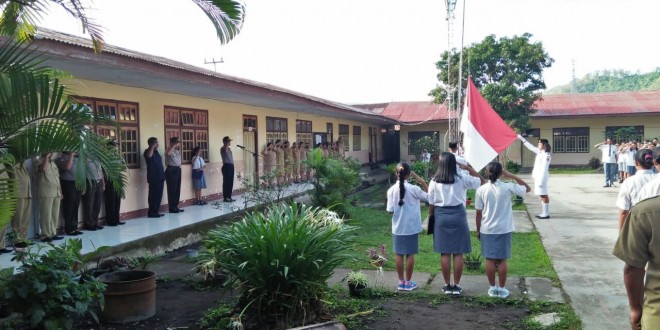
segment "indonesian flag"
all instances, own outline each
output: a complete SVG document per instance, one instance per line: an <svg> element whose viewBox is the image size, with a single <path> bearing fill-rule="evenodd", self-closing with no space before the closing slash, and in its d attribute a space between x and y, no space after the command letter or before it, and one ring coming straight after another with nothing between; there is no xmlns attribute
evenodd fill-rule
<svg viewBox="0 0 660 330"><path fill-rule="evenodd" d="M460 125L460 129L463 133L464 156L474 169L478 171L482 169L517 139L517 135L502 119L492 108L482 96L477 89L472 80L468 78L468 87L465 105Z"/></svg>

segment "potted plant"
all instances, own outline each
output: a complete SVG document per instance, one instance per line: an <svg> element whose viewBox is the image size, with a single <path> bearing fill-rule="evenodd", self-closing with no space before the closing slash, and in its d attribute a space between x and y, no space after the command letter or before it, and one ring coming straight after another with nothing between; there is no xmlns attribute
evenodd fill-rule
<svg viewBox="0 0 660 330"><path fill-rule="evenodd" d="M363 292L368 285L368 276L360 271L352 271L347 274L346 279L348 286L349 290L349 294L352 296L357 297L361 296Z"/></svg>
<svg viewBox="0 0 660 330"><path fill-rule="evenodd" d="M479 252L472 252L470 253L465 255L464 258L466 268L470 270L477 270L481 269L482 257Z"/></svg>
<svg viewBox="0 0 660 330"><path fill-rule="evenodd" d="M379 268L384 266L388 259L387 258L386 246L382 243L378 249L374 248L368 248L367 250L369 254L371 264Z"/></svg>

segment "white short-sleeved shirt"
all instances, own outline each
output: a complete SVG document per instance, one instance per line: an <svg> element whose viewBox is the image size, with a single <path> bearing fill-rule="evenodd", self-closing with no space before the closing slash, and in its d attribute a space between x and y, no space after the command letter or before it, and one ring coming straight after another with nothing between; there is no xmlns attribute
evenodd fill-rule
<svg viewBox="0 0 660 330"><path fill-rule="evenodd" d="M618 153L618 149L615 145L611 144L603 144L598 147L598 149L602 151L602 163L616 163L616 154Z"/></svg>
<svg viewBox="0 0 660 330"><path fill-rule="evenodd" d="M636 174L628 178L621 184L616 203L617 207L622 210L630 210L638 201L638 195L643 187L649 182L653 180L656 176L652 169L640 170L636 172Z"/></svg>
<svg viewBox="0 0 660 330"><path fill-rule="evenodd" d="M203 169L205 165L205 162L201 156L197 158L197 159L193 165L193 169Z"/></svg>
<svg viewBox="0 0 660 330"><path fill-rule="evenodd" d="M428 202L428 195L419 187L404 181L405 193L403 200L405 203L401 206L398 205L400 198L400 188L398 180L387 192L387 202L386 211L393 213L392 222L392 234L399 235L411 235L420 233L423 230L421 220L420 201Z"/></svg>
<svg viewBox="0 0 660 330"><path fill-rule="evenodd" d="M633 149L629 149L627 152L627 166L635 166L636 160L635 162L635 158L637 151L638 150Z"/></svg>
<svg viewBox="0 0 660 330"><path fill-rule="evenodd" d="M482 216L480 232L486 234L503 234L512 232L516 229L513 222L511 198L515 195L523 197L527 191L525 186L514 183L497 180L494 184L490 182L479 187L475 194L475 209L482 210Z"/></svg>
<svg viewBox="0 0 660 330"><path fill-rule="evenodd" d="M429 203L440 207L451 206L455 206L466 203L466 193L468 189L477 189L481 184L480 178L467 175L457 176L456 175L454 184L447 184L439 183L434 180L430 181L428 195Z"/></svg>
<svg viewBox="0 0 660 330"><path fill-rule="evenodd" d="M655 197L660 195L660 175L656 174L655 178L646 183L639 191L637 195L637 199L635 204L640 202L643 200Z"/></svg>

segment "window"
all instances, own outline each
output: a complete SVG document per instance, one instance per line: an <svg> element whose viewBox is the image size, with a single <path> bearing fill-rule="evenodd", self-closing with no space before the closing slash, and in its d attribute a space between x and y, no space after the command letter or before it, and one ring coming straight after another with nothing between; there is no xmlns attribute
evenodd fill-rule
<svg viewBox="0 0 660 330"><path fill-rule="evenodd" d="M202 156L207 162L209 158L208 119L208 110L202 110L165 106L164 110L165 122L165 146L169 146L169 141L171 137L179 137L181 145L181 158L183 164L190 164L192 157L192 150L196 147L200 147L202 151Z"/></svg>
<svg viewBox="0 0 660 330"><path fill-rule="evenodd" d="M590 149L589 138L589 127L575 127L571 128L557 128L553 129L553 144L551 145L553 153L588 153Z"/></svg>
<svg viewBox="0 0 660 330"><path fill-rule="evenodd" d="M288 140L288 130L287 119L285 118L270 117L266 117L266 124L267 142L274 142L278 139L284 141Z"/></svg>
<svg viewBox="0 0 660 330"><path fill-rule="evenodd" d="M125 101L109 100L84 97L80 97L77 101L90 107L96 115L101 116L115 120L119 126L111 126L95 125L94 128L97 134L115 140L117 143L119 151L123 158L128 168L140 168L139 133L139 107L138 103Z"/></svg>
<svg viewBox="0 0 660 330"><path fill-rule="evenodd" d="M349 125L347 125L339 124L339 138L341 138L344 145L344 151L349 151Z"/></svg>
<svg viewBox="0 0 660 330"><path fill-rule="evenodd" d="M408 154L417 156L421 155L422 149L427 149L431 154L438 153L439 147L439 132L435 131L422 131L418 132L408 132Z"/></svg>
<svg viewBox="0 0 660 330"><path fill-rule="evenodd" d="M361 150L361 127L359 126L353 126L353 149L354 151L358 151Z"/></svg>
<svg viewBox="0 0 660 330"><path fill-rule="evenodd" d="M312 146L312 121L296 120L296 142L304 142Z"/></svg>
<svg viewBox="0 0 660 330"><path fill-rule="evenodd" d="M613 143L618 144L622 142L628 142L632 140L640 141L644 141L644 126L607 126L605 129L606 136L611 138Z"/></svg>

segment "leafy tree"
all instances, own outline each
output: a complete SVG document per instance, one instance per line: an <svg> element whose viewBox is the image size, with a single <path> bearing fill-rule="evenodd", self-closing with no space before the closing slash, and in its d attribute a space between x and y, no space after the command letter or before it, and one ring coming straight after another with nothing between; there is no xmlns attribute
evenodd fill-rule
<svg viewBox="0 0 660 330"><path fill-rule="evenodd" d="M470 45L464 49L464 57L461 81L461 93L465 93L464 87L467 83L467 77L471 76L473 81L484 97L497 113L511 126L519 130L530 128L530 117L535 111L532 107L535 101L541 98L540 90L546 87L542 74L543 70L551 66L554 60L548 56L540 42L531 43L532 34L526 33L521 36L505 37L496 39L495 35L489 35L481 42ZM434 102L443 103L449 96L448 91L453 92L452 99L456 101L458 94L457 81L459 66L459 50L453 49L443 53L436 66L439 71L437 76L440 84L428 94L433 97Z"/></svg>
<svg viewBox="0 0 660 330"><path fill-rule="evenodd" d="M603 70L588 74L572 83L555 87L547 91L548 94L569 93L600 93L626 91L635 91L660 90L660 68L656 68L656 71L645 73L632 73L622 70Z"/></svg>

